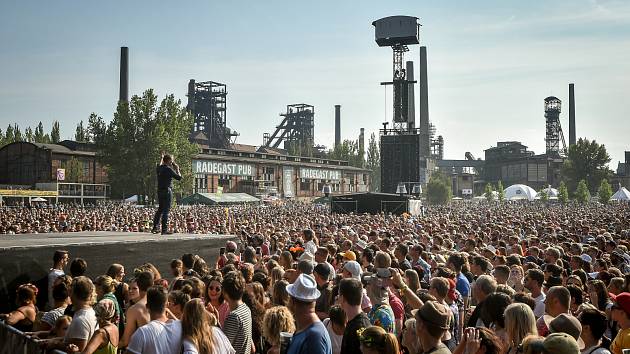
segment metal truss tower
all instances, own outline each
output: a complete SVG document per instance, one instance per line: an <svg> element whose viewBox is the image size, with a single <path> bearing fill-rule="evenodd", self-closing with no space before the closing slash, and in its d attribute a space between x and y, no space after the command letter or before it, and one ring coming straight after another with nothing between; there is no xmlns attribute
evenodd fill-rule
<svg viewBox="0 0 630 354"><path fill-rule="evenodd" d="M196 82L192 78L188 85L188 100L187 109L194 115L194 122L191 135L197 140L205 140L209 147L225 149L229 149L233 138L237 137L239 134L226 126L226 102L227 90L225 84L210 81L202 82ZM204 137L200 139L198 132L203 133Z"/></svg>
<svg viewBox="0 0 630 354"><path fill-rule="evenodd" d="M278 148L283 141L284 143L284 149L291 151L298 151L304 154L312 151L314 146L314 105L303 104L297 104L287 105L286 113L279 114L283 119L281 123L276 128L273 134L264 133L263 138L263 144L265 147Z"/></svg>

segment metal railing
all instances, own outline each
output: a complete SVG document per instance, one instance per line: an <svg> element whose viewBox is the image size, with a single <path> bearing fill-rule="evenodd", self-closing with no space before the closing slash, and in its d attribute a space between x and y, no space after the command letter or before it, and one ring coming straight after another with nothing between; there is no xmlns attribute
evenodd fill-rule
<svg viewBox="0 0 630 354"><path fill-rule="evenodd" d="M22 332L7 324L3 321L0 321L0 354L13 354L17 353L32 354L45 354L46 350L40 348L38 341L27 336ZM47 353L60 354L65 354L67 353L57 350L52 350Z"/></svg>

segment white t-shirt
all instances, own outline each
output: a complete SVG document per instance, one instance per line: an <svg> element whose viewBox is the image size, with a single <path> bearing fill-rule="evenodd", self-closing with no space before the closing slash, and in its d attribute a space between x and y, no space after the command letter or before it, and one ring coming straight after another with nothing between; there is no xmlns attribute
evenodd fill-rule
<svg viewBox="0 0 630 354"><path fill-rule="evenodd" d="M65 334L64 341L66 343L68 343L70 339L76 339L88 341L92 336L95 331L98 327L97 320L93 308L89 307L90 308L83 308L75 312L73 319Z"/></svg>
<svg viewBox="0 0 630 354"><path fill-rule="evenodd" d="M340 354L341 350L341 345L343 337L343 334L339 335L338 335L334 332L332 323L329 318L325 318L322 322L326 328L330 338L332 346L332 353L335 354Z"/></svg>
<svg viewBox="0 0 630 354"><path fill-rule="evenodd" d="M47 309L52 309L55 304L54 302L52 290L54 282L59 276L63 276L65 274L63 270L54 269L50 269L49 273L48 274L48 302L46 308Z"/></svg>
<svg viewBox="0 0 630 354"><path fill-rule="evenodd" d="M534 312L535 317L538 318L544 315L545 311L545 302L546 296L543 292L537 297L535 298L535 302L536 304Z"/></svg>
<svg viewBox="0 0 630 354"><path fill-rule="evenodd" d="M317 249L317 245L311 240L307 242L306 241L305 247L304 247L306 251L307 251L314 255L316 253Z"/></svg>
<svg viewBox="0 0 630 354"><path fill-rule="evenodd" d="M612 353L608 350L604 348L597 348L597 346L593 346L593 347L586 348L583 350L581 350L581 354L610 354Z"/></svg>
<svg viewBox="0 0 630 354"><path fill-rule="evenodd" d="M157 320L153 320L147 324L137 329L131 337L127 350L128 352L136 354L180 354L182 349L182 329L180 320L172 320L165 323Z"/></svg>
<svg viewBox="0 0 630 354"><path fill-rule="evenodd" d="M217 327L212 327L212 332L213 350L211 354L235 354L236 352L232 346L229 340L221 330ZM193 343L187 339L183 339L183 354L199 354L197 347Z"/></svg>

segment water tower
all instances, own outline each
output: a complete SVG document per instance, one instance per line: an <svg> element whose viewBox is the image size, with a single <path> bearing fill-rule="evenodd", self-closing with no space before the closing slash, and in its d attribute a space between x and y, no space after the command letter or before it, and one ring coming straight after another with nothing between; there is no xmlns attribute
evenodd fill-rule
<svg viewBox="0 0 630 354"><path fill-rule="evenodd" d="M546 143L546 154L549 156L559 156L562 151L563 155L566 151L565 142L560 122L561 104L561 100L553 96L551 96L544 99L544 105L546 124L546 135L545 139ZM562 146L559 146L561 142Z"/></svg>

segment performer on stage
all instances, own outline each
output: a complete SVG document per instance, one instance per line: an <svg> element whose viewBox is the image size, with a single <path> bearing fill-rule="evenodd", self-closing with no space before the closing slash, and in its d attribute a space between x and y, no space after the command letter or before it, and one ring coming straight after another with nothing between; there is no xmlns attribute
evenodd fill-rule
<svg viewBox="0 0 630 354"><path fill-rule="evenodd" d="M161 234L164 235L172 234L173 233L168 231L168 216L172 200L172 189L171 185L173 177L174 178L181 181L182 178L179 167L174 161L174 158L168 154L162 154L161 164L156 167L158 185L157 190L159 205L154 217L152 233L159 233L158 227L161 217Z"/></svg>

